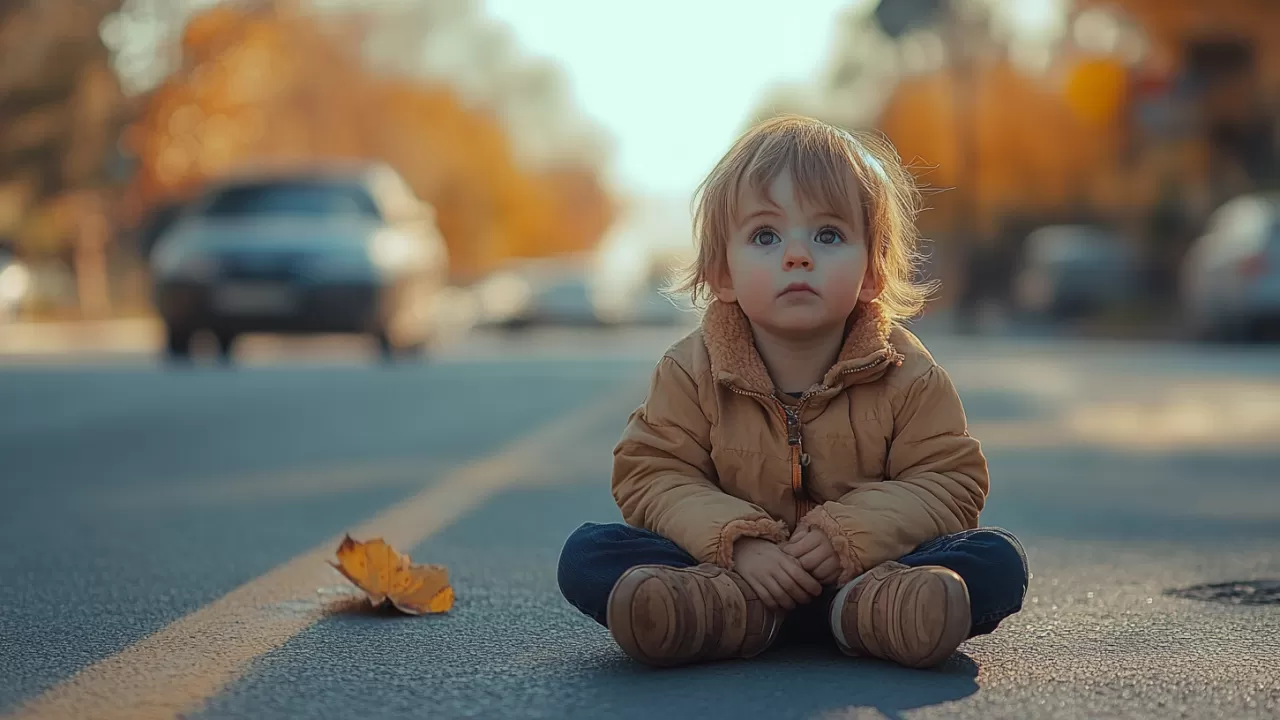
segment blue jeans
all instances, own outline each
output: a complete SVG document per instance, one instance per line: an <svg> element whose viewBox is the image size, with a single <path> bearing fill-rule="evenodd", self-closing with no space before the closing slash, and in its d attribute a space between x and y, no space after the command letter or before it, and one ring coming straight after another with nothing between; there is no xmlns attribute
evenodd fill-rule
<svg viewBox="0 0 1280 720"><path fill-rule="evenodd" d="M955 571L968 585L972 616L970 637L991 633L1002 620L1020 610L1027 590L1029 575L1025 551L1013 535L1001 528L983 527L937 538L921 545L898 561L909 566L942 566ZM558 581L560 590L570 604L602 625L606 625L607 601L614 584L631 567L647 564L686 567L697 565L697 561L673 542L655 533L622 524L587 523L575 530L566 541L559 558ZM836 590L830 589L823 597L800 607L789 615L784 626L784 635L806 638L828 634L825 610Z"/></svg>

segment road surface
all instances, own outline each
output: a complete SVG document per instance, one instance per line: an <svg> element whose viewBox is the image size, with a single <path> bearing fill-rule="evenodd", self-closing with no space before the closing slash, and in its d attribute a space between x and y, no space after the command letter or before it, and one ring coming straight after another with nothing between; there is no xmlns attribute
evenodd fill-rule
<svg viewBox="0 0 1280 720"><path fill-rule="evenodd" d="M924 337L957 381L991 462L994 490L982 522L1008 528L1024 539L1034 574L1026 607L993 635L971 641L939 671L919 672L840 657L827 647L778 647L760 659L660 673L635 666L611 645L608 635L560 600L553 577L559 544L580 522L618 519L607 487L611 446L644 389L647 371L679 330L657 328L631 332L537 331L512 339L480 333L443 350L431 364L380 367L354 352L247 350L242 367L170 369L144 355L9 358L0 367L0 686L0 717L209 718L586 718L619 717L923 718L1274 717L1280 714L1280 607L1185 599L1167 592L1200 584L1280 579L1280 446L1280 349L1201 349L1173 346ZM381 535L420 561L447 564L458 600L448 615L410 619L361 609L326 560L347 531L361 538Z"/></svg>

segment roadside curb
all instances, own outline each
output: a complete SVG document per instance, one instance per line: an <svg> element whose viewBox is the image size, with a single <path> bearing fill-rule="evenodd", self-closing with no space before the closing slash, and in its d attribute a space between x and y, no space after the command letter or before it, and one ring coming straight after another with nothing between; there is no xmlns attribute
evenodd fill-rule
<svg viewBox="0 0 1280 720"><path fill-rule="evenodd" d="M152 318L131 318L99 321L67 322L24 322L0 325L0 355L8 355L150 351L159 347L163 332L160 320Z"/></svg>
<svg viewBox="0 0 1280 720"><path fill-rule="evenodd" d="M164 347L164 324L158 317L135 317L92 321L28 321L0 324L0 356L37 356L157 353ZM477 323L478 311L474 294L464 289L450 288L440 295L432 312L439 340L448 343L469 332Z"/></svg>

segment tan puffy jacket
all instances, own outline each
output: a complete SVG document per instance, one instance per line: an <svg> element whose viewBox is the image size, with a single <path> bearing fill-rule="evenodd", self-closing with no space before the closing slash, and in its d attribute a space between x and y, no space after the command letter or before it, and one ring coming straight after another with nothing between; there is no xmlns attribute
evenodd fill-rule
<svg viewBox="0 0 1280 720"><path fill-rule="evenodd" d="M865 307L851 327L836 362L821 381L797 400L776 391L754 345L749 323L737 304L711 303L699 329L674 345L658 363L646 402L633 413L614 453L612 492L627 523L667 536L700 561L732 568L734 542L741 537L759 537L781 542L802 522L830 537L842 564L841 584L882 562L901 557L926 540L976 527L989 489L988 467L977 440L969 436L963 406L949 377L911 333L885 320L874 303Z"/></svg>

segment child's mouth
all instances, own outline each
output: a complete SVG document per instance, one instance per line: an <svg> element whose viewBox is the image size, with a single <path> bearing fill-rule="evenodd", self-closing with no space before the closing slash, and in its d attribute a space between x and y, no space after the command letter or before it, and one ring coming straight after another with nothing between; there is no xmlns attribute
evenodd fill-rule
<svg viewBox="0 0 1280 720"><path fill-rule="evenodd" d="M786 286L780 294L779 292L779 297L791 294L802 293L806 293L814 295L818 294L816 290L806 283L793 283Z"/></svg>

